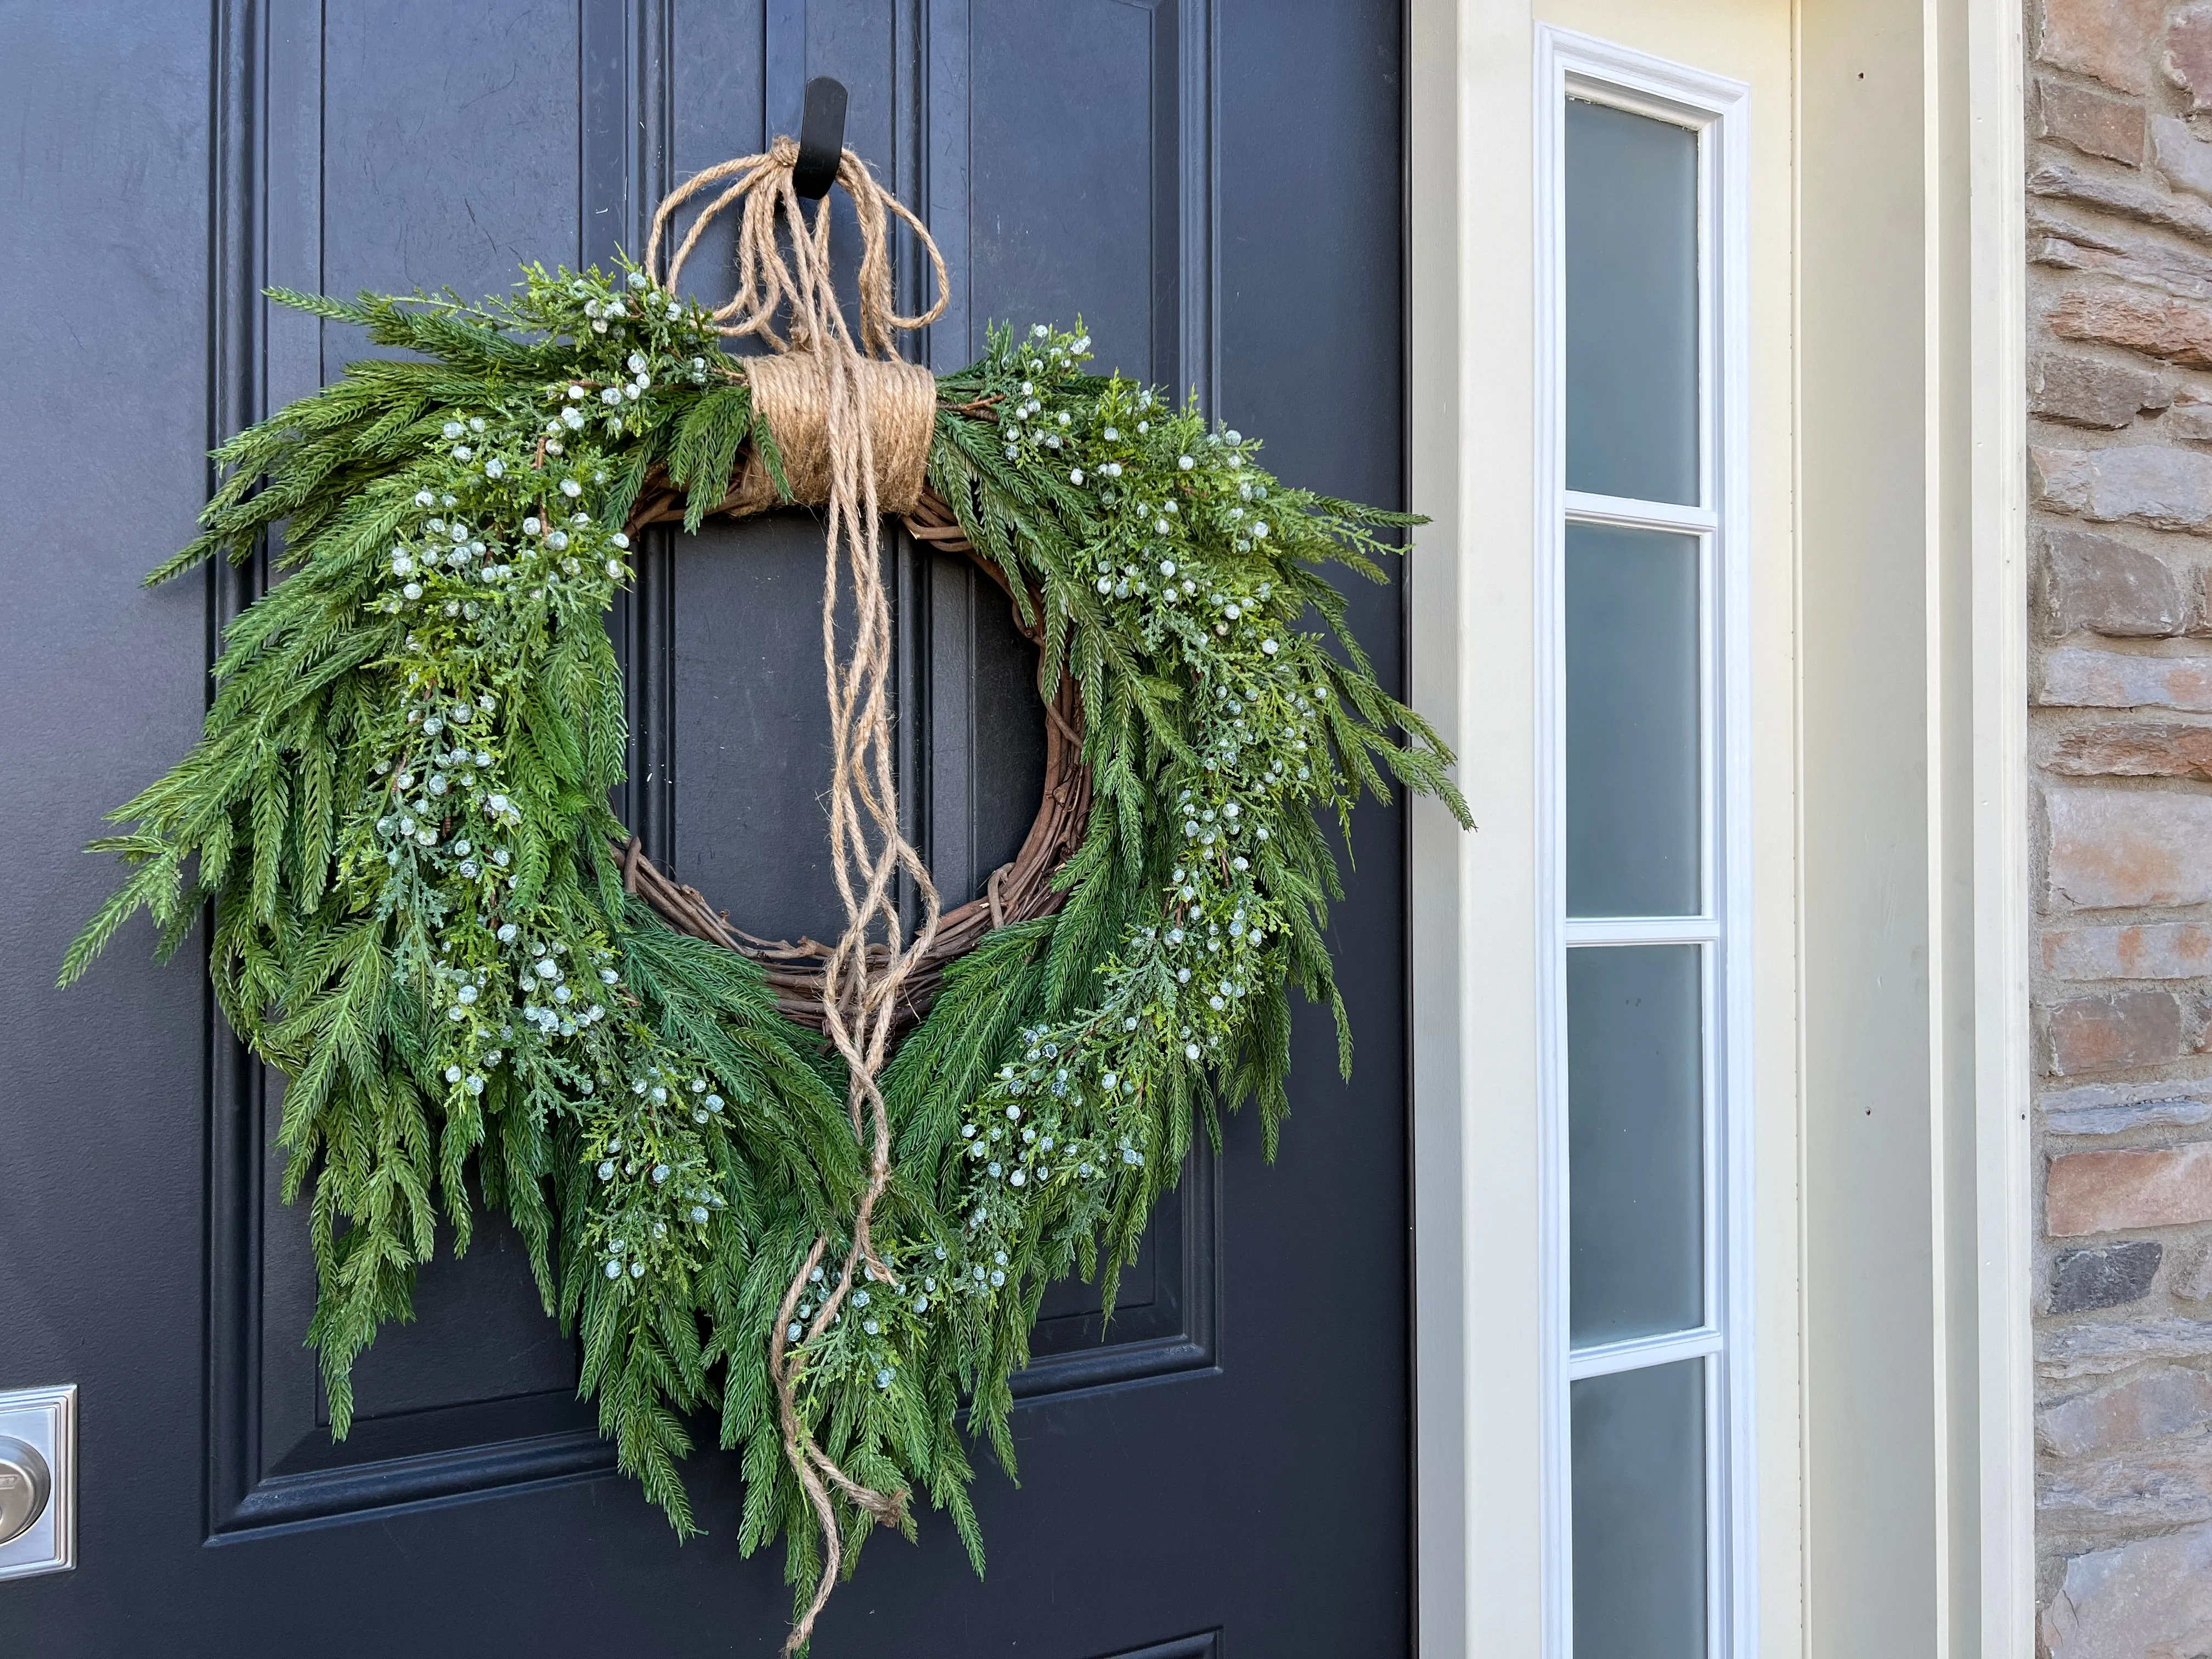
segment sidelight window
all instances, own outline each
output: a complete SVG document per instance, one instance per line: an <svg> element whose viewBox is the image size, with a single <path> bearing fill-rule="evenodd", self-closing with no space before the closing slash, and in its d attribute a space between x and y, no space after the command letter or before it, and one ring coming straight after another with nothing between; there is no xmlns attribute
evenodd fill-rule
<svg viewBox="0 0 2212 1659"><path fill-rule="evenodd" d="M1581 38L1547 32L1538 179L1547 328L1540 339L1541 711L1547 1246L1547 1546L1551 1659L1715 1659L1753 1650L1749 1569L1748 1097L1744 613L1742 88Z"/></svg>

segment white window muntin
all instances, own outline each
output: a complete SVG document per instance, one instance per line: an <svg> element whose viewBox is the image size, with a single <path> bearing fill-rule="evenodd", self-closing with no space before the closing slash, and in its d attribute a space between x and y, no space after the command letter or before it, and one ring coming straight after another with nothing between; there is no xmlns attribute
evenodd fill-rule
<svg viewBox="0 0 2212 1659"><path fill-rule="evenodd" d="M1706 1648L1712 1659L1751 1659L1756 1638L1752 1424L1748 724L1747 149L1746 86L1547 26L1538 30L1536 167L1539 935L1543 1109L1546 1650L1549 1659L1573 1659L1571 1388L1577 1380L1692 1359L1704 1369ZM1701 987L1703 1317L1695 1328L1574 1350L1569 1338L1566 968L1568 950L1661 943L1696 946ZM1693 915L1567 918L1565 872L1565 532L1571 522L1693 534L1698 544L1699 902ZM1565 125L1571 97L1686 126L1698 135L1698 498L1695 506L1595 495L1565 489Z"/></svg>

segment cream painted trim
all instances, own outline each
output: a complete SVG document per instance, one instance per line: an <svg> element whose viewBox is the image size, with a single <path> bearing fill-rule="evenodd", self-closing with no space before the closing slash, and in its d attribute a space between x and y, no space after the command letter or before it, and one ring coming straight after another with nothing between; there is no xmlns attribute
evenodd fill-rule
<svg viewBox="0 0 2212 1659"><path fill-rule="evenodd" d="M1431 516L1410 565L1409 691L1466 761L1462 777L1480 828L1464 836L1430 802L1415 803L1411 822L1419 1638L1425 1659L1532 1659L1542 1650L1539 1352L1509 1334L1537 1328L1540 1224L1537 1209L1533 652L1533 375L1531 17L1528 0L1408 0L1409 463L1412 506ZM1954 1617L1910 1613L1912 1651L2001 1659L2033 1651L2033 1530L2029 1330L2033 1164L2027 1143L2026 693L2022 456L2025 426L2020 22L2010 0L1965 0L1964 7L1799 0L1800 41L1868 51L1887 75L1919 61L1929 143L1953 149L1923 176L1934 198L1959 179L1968 210L1955 264L1926 263L1930 426L1942 422L1936 362L1947 356L1967 372L1951 434L1931 434L1929 459L1960 482L1962 513L1926 516L1928 562L1964 564L1971 707L1959 711L1972 794L1948 848L1944 808L1931 799L1926 849L1970 894L1954 935L1971 962L1971 1101L1959 1103L1934 1073L1935 1112L1973 1144L1961 1148L1972 1202L1968 1261L1941 1226L1931 1239L1962 1341L1939 1329L1957 1385L1937 1392L1939 1460L1923 1490L1945 1511L1936 1535L1960 1547L1929 1566ZM1883 1622L1819 1572L1805 1588L1805 1628L1769 1601L1767 1646L1854 1659L1853 1633ZM1883 1526L1880 1514L1814 1482L1802 1486L1799 1538ZM1800 57L1800 132L1805 88L1826 70ZM1772 1393L1761 1443L1779 1450Z"/></svg>
<svg viewBox="0 0 2212 1659"><path fill-rule="evenodd" d="M1465 833L1432 801L1414 801L1410 824L1416 1346L1418 1633L1424 1659L1534 1659L1540 1640L1540 1363L1531 1333L1540 1320L1536 1114L1533 593L1534 459L1532 356L1531 27L1525 0L1410 0L1407 61L1409 106L1409 447L1411 506L1428 517L1407 566L1411 698L1463 758L1460 778L1479 828Z"/></svg>
<svg viewBox="0 0 2212 1659"><path fill-rule="evenodd" d="M2027 401L2022 19L2016 0L1969 0L1966 21L1971 307L1972 783L1975 1137L1980 1557L1980 1652L1989 1659L2034 1652L2034 1478L2033 1430L2033 1157L2030 1118L2030 923L2025 453Z"/></svg>

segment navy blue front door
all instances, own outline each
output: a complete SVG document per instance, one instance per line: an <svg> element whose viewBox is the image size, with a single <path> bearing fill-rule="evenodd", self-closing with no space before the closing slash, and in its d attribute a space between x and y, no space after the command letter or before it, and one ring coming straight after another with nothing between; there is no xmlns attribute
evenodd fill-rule
<svg viewBox="0 0 2212 1659"><path fill-rule="evenodd" d="M158 970L135 935L67 994L49 988L64 946L112 874L75 852L108 807L163 771L198 729L211 631L254 592L252 573L142 593L137 579L189 537L212 441L335 375L359 338L260 301L260 287L501 289L523 259L586 263L636 245L659 193L692 171L795 129L806 77L836 75L852 94L848 142L928 220L953 271L952 302L918 348L939 369L969 361L991 319L1084 321L1102 363L1171 386L1267 441L1269 466L1300 483L1374 502L1401 497L1401 23L1398 0L228 0L205 8L89 1L1 8L1 301L15 345L0 422L10 647L0 655L0 842L8 861L0 1079L0 1384L81 1386L80 1565L72 1574L0 1584L0 1653L69 1659L256 1655L773 1654L790 1607L779 1557L738 1557L738 1470L711 1452L688 1471L707 1537L681 1548L612 1462L574 1395L574 1352L540 1314L518 1252L495 1234L422 1273L416 1324L387 1330L360 1364L356 1432L333 1445L303 1335L313 1292L302 1214L278 1203L268 1139L283 1083L243 1063L189 955ZM1402 866L1398 819L1370 809L1334 939L1359 1048L1355 1083L1340 1085L1325 1012L1297 1024L1292 1119L1273 1169L1249 1121L1185 1171L1108 1327L1083 1285L1053 1293L1018 1414L1021 1488L981 1459L988 1578L975 1581L947 1523L925 1513L920 1545L880 1537L823 1619L816 1653L906 1659L1358 1659L1408 1652L1411 1575ZM655 855L760 934L823 933L836 914L823 856L819 528L793 514L653 543L617 625L630 676L635 752L623 810ZM909 546L897 554L902 789L949 904L971 896L1029 823L1042 763L1032 660L990 585ZM1361 589L1352 614L1388 684L1400 660L1398 591Z"/></svg>

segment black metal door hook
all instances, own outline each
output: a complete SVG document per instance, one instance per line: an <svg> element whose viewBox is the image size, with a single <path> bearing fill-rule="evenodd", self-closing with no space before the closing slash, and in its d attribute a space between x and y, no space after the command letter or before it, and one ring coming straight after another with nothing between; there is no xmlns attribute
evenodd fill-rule
<svg viewBox="0 0 2212 1659"><path fill-rule="evenodd" d="M847 88L835 78L822 76L811 79L806 85L799 155L793 172L793 183L799 197L817 201L825 196L835 183L843 149L848 100Z"/></svg>

